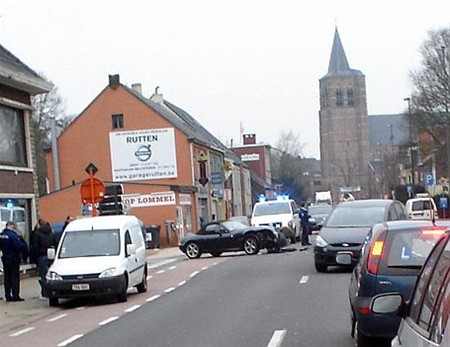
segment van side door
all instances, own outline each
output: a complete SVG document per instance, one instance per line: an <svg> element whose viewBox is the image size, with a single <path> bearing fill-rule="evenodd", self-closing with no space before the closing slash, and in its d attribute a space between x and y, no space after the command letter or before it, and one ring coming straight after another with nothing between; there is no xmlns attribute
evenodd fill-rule
<svg viewBox="0 0 450 347"><path fill-rule="evenodd" d="M129 286L133 286L137 283L140 278L141 280L139 269L139 263L136 251L130 255L127 250L127 246L133 244L133 243L130 231L127 228L124 235L125 257L126 267L129 278Z"/></svg>

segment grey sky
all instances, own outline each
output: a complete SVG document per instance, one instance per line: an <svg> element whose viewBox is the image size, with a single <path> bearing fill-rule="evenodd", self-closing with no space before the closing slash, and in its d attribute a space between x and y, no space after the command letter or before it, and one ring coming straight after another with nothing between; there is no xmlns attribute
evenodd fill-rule
<svg viewBox="0 0 450 347"><path fill-rule="evenodd" d="M36 71L41 72L59 87L61 96L66 100L67 114L79 114L107 84L109 74L120 74L123 84L142 83L144 95L150 96L157 85L165 98L188 112L224 143L240 143L240 122L245 133L255 133L258 141L274 145L281 131L292 129L304 144L303 155L319 158L319 79L326 74L336 24L351 68L360 70L365 74L369 114L401 113L407 108L403 98L410 95L412 87L408 75L409 71L420 66L419 47L427 36L427 31L450 25L450 0L429 0L285 1L281 0L249 1L172 1L56 0L50 1L1 0L0 5L0 42L9 50Z"/></svg>

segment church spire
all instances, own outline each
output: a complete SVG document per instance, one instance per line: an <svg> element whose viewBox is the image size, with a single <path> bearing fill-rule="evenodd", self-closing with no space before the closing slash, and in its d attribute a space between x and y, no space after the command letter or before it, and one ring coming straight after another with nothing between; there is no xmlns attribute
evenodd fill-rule
<svg viewBox="0 0 450 347"><path fill-rule="evenodd" d="M336 26L335 32L332 50L330 58L328 70L328 74L338 74L342 72L349 71L350 69L343 47L340 38L338 31Z"/></svg>

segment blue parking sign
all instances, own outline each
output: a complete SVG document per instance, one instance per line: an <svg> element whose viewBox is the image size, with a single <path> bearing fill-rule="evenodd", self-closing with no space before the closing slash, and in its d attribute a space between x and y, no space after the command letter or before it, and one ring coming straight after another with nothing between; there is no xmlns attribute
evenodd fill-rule
<svg viewBox="0 0 450 347"><path fill-rule="evenodd" d="M431 186L435 184L435 180L432 172L428 172L427 174L426 172L425 179L426 185Z"/></svg>
<svg viewBox="0 0 450 347"><path fill-rule="evenodd" d="M444 210L448 208L448 201L446 197L440 197L439 201L440 209Z"/></svg>

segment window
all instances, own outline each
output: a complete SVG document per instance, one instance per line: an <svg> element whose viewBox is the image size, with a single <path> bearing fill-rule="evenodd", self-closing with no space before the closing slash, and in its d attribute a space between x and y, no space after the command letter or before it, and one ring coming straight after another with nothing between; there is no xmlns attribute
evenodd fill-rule
<svg viewBox="0 0 450 347"><path fill-rule="evenodd" d="M112 129L122 129L124 126L123 114L113 114L112 117Z"/></svg>
<svg viewBox="0 0 450 347"><path fill-rule="evenodd" d="M354 96L353 89L348 89L347 92L347 98L348 106L354 106Z"/></svg>
<svg viewBox="0 0 450 347"><path fill-rule="evenodd" d="M342 106L343 104L343 94L341 89L337 89L336 92L336 106Z"/></svg>
<svg viewBox="0 0 450 347"><path fill-rule="evenodd" d="M23 111L2 106L0 106L0 164L25 167L27 166L27 154L25 134L25 128Z"/></svg>

